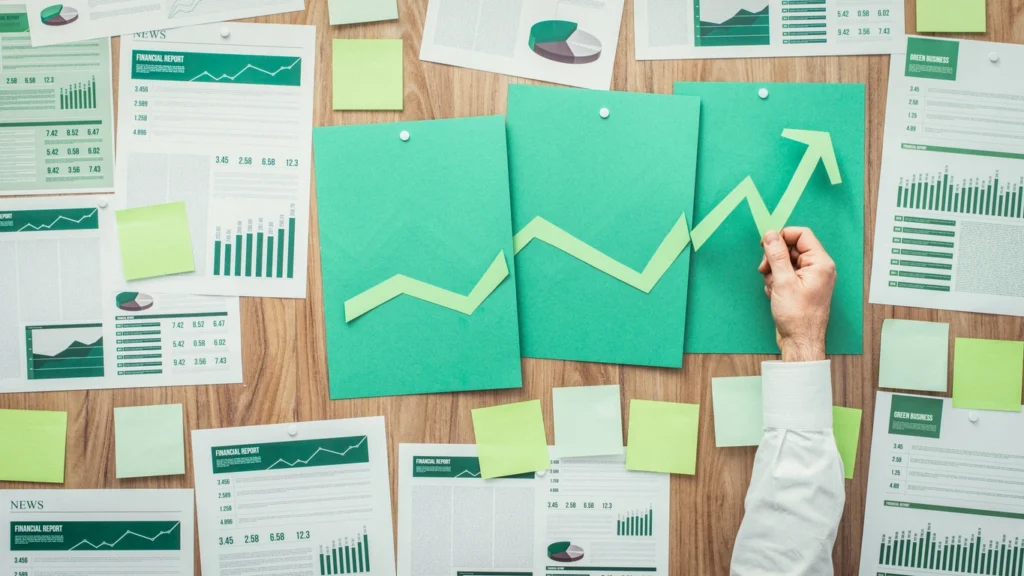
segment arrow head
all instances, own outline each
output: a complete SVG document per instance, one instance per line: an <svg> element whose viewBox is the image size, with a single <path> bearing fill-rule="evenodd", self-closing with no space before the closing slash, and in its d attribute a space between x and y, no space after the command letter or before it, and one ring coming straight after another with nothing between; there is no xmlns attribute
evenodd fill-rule
<svg viewBox="0 0 1024 576"><path fill-rule="evenodd" d="M829 132L790 129L785 129L781 135L785 138L804 143L808 146L808 152L819 156L826 169L829 179L833 185L843 183L831 138Z"/></svg>

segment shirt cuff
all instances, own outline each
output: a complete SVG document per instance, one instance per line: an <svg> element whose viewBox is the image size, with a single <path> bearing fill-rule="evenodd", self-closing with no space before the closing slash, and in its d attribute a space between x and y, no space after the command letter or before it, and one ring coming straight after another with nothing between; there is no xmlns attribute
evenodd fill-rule
<svg viewBox="0 0 1024 576"><path fill-rule="evenodd" d="M830 360L809 362L796 362L764 361L762 366L763 423L766 429L784 429L817 430L832 429L833 423Z"/></svg>

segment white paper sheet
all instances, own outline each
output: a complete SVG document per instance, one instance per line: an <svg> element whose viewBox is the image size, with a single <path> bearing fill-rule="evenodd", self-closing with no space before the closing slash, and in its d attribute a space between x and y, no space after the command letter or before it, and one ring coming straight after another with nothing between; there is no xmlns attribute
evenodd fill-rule
<svg viewBox="0 0 1024 576"><path fill-rule="evenodd" d="M1024 315L1024 106L1024 78L1012 72L1024 66L1024 47L1008 44L910 37L902 54L894 54L891 61L870 290L870 303L1002 314Z"/></svg>
<svg viewBox="0 0 1024 576"><path fill-rule="evenodd" d="M118 207L134 207L184 200L187 205L196 272L133 283L140 287L169 293L301 298L306 296L316 27L233 23L192 27L121 39L117 173ZM223 38L222 27L230 33Z"/></svg>
<svg viewBox="0 0 1024 576"><path fill-rule="evenodd" d="M117 280L111 269L121 267L115 241L116 225L110 196L83 196L4 199L0 205L0 269L7 271L0 276L0 393L87 389L234 383L242 382L240 311L238 298L163 294L156 292L140 292Z"/></svg>
<svg viewBox="0 0 1024 576"><path fill-rule="evenodd" d="M904 33L904 6L901 0L636 0L634 21L637 60L737 58L869 54L887 54L901 49Z"/></svg>
<svg viewBox="0 0 1024 576"><path fill-rule="evenodd" d="M586 88L610 89L624 0L521 0L506 2L487 2L483 0L429 0L420 56L422 60Z"/></svg>
<svg viewBox="0 0 1024 576"><path fill-rule="evenodd" d="M270 576L356 573L374 576L395 576L394 550L386 436L383 417L367 418L192 431L192 436L202 572L204 576L255 574Z"/></svg>
<svg viewBox="0 0 1024 576"><path fill-rule="evenodd" d="M551 469L545 474L532 474L482 481L474 445L400 444L399 483L398 574L402 576L528 576L551 573L576 576L610 573L625 576L669 576L669 475L626 471L623 456L559 459L551 447Z"/></svg>
<svg viewBox="0 0 1024 576"><path fill-rule="evenodd" d="M56 3L51 0L27 0L31 25L32 46L45 46L113 36L122 36L159 30L304 10L306 0L84 0L76 2Z"/></svg>
<svg viewBox="0 0 1024 576"><path fill-rule="evenodd" d="M113 574L158 574L170 576L192 576L194 572L193 490L0 490L0 527L3 543L0 547L0 563L17 576L109 576Z"/></svg>
<svg viewBox="0 0 1024 576"><path fill-rule="evenodd" d="M398 19L398 11L397 0L328 0L329 19L331 25L342 25Z"/></svg>
<svg viewBox="0 0 1024 576"><path fill-rule="evenodd" d="M977 422L971 422L971 411L953 409L951 399L877 392L859 576L882 574L1020 574L1024 561L1024 505L1021 501L1020 479L1024 473L1024 448L1018 440L1024 436L1024 414L986 411L976 413Z"/></svg>

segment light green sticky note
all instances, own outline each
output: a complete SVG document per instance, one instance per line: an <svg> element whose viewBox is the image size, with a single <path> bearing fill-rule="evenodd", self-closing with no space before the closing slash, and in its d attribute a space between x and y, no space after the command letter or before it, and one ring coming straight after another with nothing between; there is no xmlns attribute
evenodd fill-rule
<svg viewBox="0 0 1024 576"><path fill-rule="evenodd" d="M7 481L64 483L67 412L19 410L0 410L0 461L0 480Z"/></svg>
<svg viewBox="0 0 1024 576"><path fill-rule="evenodd" d="M716 447L758 446L763 436L762 384L760 375L746 377L712 378L712 396Z"/></svg>
<svg viewBox="0 0 1024 576"><path fill-rule="evenodd" d="M403 42L399 39L334 39L333 44L333 110L403 110Z"/></svg>
<svg viewBox="0 0 1024 576"><path fill-rule="evenodd" d="M833 406L833 430L837 448L841 457L844 467L845 479L852 479L854 474L861 426L862 411L858 409Z"/></svg>
<svg viewBox="0 0 1024 576"><path fill-rule="evenodd" d="M116 218L123 271L126 280L135 280L190 272L194 272L194 261L185 202L181 201L116 211Z"/></svg>
<svg viewBox="0 0 1024 576"><path fill-rule="evenodd" d="M984 33L986 29L986 0L917 0L917 32L968 33Z"/></svg>
<svg viewBox="0 0 1024 576"><path fill-rule="evenodd" d="M948 387L948 324L907 320L887 319L882 324L879 381L879 387L911 390L945 392Z"/></svg>
<svg viewBox="0 0 1024 576"><path fill-rule="evenodd" d="M549 469L550 463L540 400L523 402L471 410L482 479L501 477Z"/></svg>
<svg viewBox="0 0 1024 576"><path fill-rule="evenodd" d="M397 0L328 0L329 20L331 25L339 25L392 20L398 18Z"/></svg>
<svg viewBox="0 0 1024 576"><path fill-rule="evenodd" d="M962 338L957 338L955 342L953 378L953 408L1012 411L1021 412L1022 381L1024 377L1024 342Z"/></svg>
<svg viewBox="0 0 1024 576"><path fill-rule="evenodd" d="M116 478L128 478L185 474L183 415L183 409L181 404L114 408L115 430Z"/></svg>
<svg viewBox="0 0 1024 576"><path fill-rule="evenodd" d="M630 410L626 456L626 468L632 470L694 475L696 466L699 417L699 405L633 399L630 403Z"/></svg>
<svg viewBox="0 0 1024 576"><path fill-rule="evenodd" d="M579 457L613 455L623 454L620 387L616 385L597 386L561 387L552 390L554 413L555 446L559 457Z"/></svg>

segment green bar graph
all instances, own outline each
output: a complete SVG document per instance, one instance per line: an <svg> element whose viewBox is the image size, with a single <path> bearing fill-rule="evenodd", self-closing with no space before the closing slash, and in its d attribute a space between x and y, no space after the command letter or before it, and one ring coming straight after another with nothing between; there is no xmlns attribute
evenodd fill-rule
<svg viewBox="0 0 1024 576"><path fill-rule="evenodd" d="M917 174L901 179L898 186L896 200L897 208L901 208L961 214L968 214L1019 219L1024 217L1024 177L1015 183L1007 183L998 173L982 178L961 178L944 172L937 174Z"/></svg>
<svg viewBox="0 0 1024 576"><path fill-rule="evenodd" d="M294 278L297 235L294 205L292 205L289 217L282 215L274 219L266 219L267 225L264 230L264 218L258 218L254 227L254 220L250 219L245 224L245 232L243 232L243 221L237 221L233 226L217 227L213 248L215 265L212 275L219 276L239 276L263 278ZM234 259L232 267L228 250L233 236L235 245L232 250Z"/></svg>
<svg viewBox="0 0 1024 576"><path fill-rule="evenodd" d="M73 110L96 109L96 80L93 76L88 82L78 82L59 89L60 108L63 110Z"/></svg>
<svg viewBox="0 0 1024 576"><path fill-rule="evenodd" d="M883 536L880 544L878 566L883 567L922 569L952 574L975 575L1024 576L1024 538L1003 535L997 540L984 538L980 529L973 535L942 536L935 534L930 525L924 530L916 532L899 531Z"/></svg>
<svg viewBox="0 0 1024 576"><path fill-rule="evenodd" d="M321 546L319 551L321 576L333 574L370 573L369 543L368 536L365 532L353 538L332 541L329 546Z"/></svg>
<svg viewBox="0 0 1024 576"><path fill-rule="evenodd" d="M616 536L653 536L653 508L644 511L628 512L624 515L620 515L617 521Z"/></svg>

